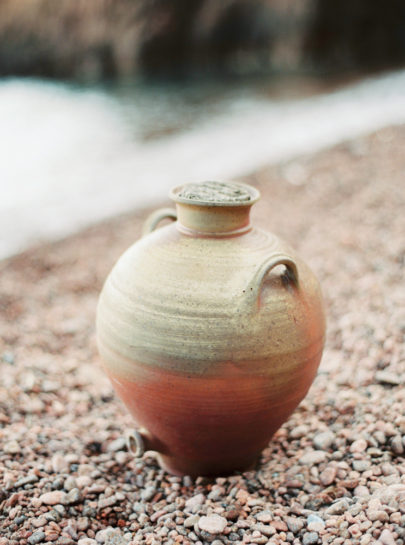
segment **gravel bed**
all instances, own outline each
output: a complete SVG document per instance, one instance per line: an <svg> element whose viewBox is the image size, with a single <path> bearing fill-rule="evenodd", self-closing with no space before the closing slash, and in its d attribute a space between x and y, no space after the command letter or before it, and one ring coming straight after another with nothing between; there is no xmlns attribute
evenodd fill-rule
<svg viewBox="0 0 405 545"><path fill-rule="evenodd" d="M214 479L170 476L162 471L151 456L137 461L126 451L124 433L133 425L99 367L94 334L95 305L103 280L118 256L138 237L147 211L118 218L54 244L37 248L0 264L0 353L2 382L0 389L0 545L32 545L42 543L93 545L164 544L317 544L405 544L405 270L405 127L389 128L318 154L262 170L245 180L258 186L263 196L254 213L255 222L280 234L300 251L322 281L328 317L327 345L320 371L306 399L273 438L255 471Z"/></svg>

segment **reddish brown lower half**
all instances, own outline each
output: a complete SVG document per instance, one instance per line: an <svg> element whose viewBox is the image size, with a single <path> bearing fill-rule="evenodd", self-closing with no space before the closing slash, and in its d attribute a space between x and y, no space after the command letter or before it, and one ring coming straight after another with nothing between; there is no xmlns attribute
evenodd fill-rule
<svg viewBox="0 0 405 545"><path fill-rule="evenodd" d="M168 372L160 368L134 363L140 378L135 382L113 374L110 369L108 373L117 393L132 414L138 425L147 429L152 439L151 446L159 451L161 465L174 474L203 475L219 475L247 469L253 465L273 434L289 416L306 394L314 378L320 359L319 355L304 363L291 374L278 373L276 379L270 374L240 374L231 364L223 366L221 376L183 375Z"/></svg>

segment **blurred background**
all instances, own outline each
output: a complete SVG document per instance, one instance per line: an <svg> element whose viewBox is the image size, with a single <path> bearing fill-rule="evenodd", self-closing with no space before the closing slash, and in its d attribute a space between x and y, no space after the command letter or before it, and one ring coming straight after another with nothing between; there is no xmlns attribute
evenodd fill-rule
<svg viewBox="0 0 405 545"><path fill-rule="evenodd" d="M0 0L0 233L0 258L12 255L40 241L61 237L99 220L165 199L168 189L174 184L205 179L228 179L252 172L260 166L317 150L343 140L391 124L405 123L405 3L398 0L183 0Z"/></svg>

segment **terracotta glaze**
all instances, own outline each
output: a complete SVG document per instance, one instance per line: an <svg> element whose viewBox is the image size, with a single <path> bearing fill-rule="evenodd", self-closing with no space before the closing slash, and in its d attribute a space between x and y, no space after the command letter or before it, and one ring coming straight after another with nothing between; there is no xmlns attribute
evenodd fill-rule
<svg viewBox="0 0 405 545"><path fill-rule="evenodd" d="M251 468L272 436L305 396L316 374L323 348L325 323L319 284L308 267L293 250L273 234L251 226L249 218L250 209L260 196L257 190L245 184L206 182L202 184L189 184L173 189L170 195L176 203L176 212L166 209L154 213L145 224L147 234L124 253L108 277L100 297L97 315L98 344L104 367L116 391L134 417L138 430L136 440L139 454L144 448L157 452L161 465L173 474L218 475ZM178 221L155 230L159 221L167 217Z"/></svg>

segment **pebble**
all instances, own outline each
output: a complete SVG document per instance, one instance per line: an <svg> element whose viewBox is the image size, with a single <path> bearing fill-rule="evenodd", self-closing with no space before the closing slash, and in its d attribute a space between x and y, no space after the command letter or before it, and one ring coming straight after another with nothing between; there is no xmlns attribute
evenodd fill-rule
<svg viewBox="0 0 405 545"><path fill-rule="evenodd" d="M254 524L251 529L258 531L265 536L270 537L276 534L278 532L277 531L275 527L271 525L267 525L262 523L257 523L259 524Z"/></svg>
<svg viewBox="0 0 405 545"><path fill-rule="evenodd" d="M109 452L116 452L121 451L126 449L126 441L125 437L120 437L122 438L118 438L110 443L107 448L108 453Z"/></svg>
<svg viewBox="0 0 405 545"><path fill-rule="evenodd" d="M200 493L186 500L185 505L185 510L190 512L194 512L198 511L205 501L205 496L201 493Z"/></svg>
<svg viewBox="0 0 405 545"><path fill-rule="evenodd" d="M69 468L69 465L65 457L59 454L54 454L52 457L51 462L52 468L55 473L67 473Z"/></svg>
<svg viewBox="0 0 405 545"><path fill-rule="evenodd" d="M271 512L268 510L258 512L255 516L256 520L263 523L269 523L273 518Z"/></svg>
<svg viewBox="0 0 405 545"><path fill-rule="evenodd" d="M308 452L302 456L299 460L300 464L305 465L316 465L326 460L327 455L326 454L323 450L314 450L316 451L312 451Z"/></svg>
<svg viewBox="0 0 405 545"><path fill-rule="evenodd" d="M82 496L80 490L77 488L72 488L67 494L65 500L66 504L70 505L74 505L82 501Z"/></svg>
<svg viewBox="0 0 405 545"><path fill-rule="evenodd" d="M65 491L69 491L77 487L77 483L75 478L71 476L70 476L64 481L64 485L63 487Z"/></svg>
<svg viewBox="0 0 405 545"><path fill-rule="evenodd" d="M28 539L28 541L29 545L35 545L41 542L45 539L46 535L43 531L35 531Z"/></svg>
<svg viewBox="0 0 405 545"><path fill-rule="evenodd" d="M368 509L366 512L367 517L371 522L377 521L384 522L388 522L389 518L388 513L383 510L372 509Z"/></svg>
<svg viewBox="0 0 405 545"><path fill-rule="evenodd" d="M337 467L333 466L327 466L321 473L319 477L320 481L324 486L328 486L335 481L337 473Z"/></svg>
<svg viewBox="0 0 405 545"><path fill-rule="evenodd" d="M354 453L358 453L363 452L367 449L368 444L366 440L364 439L359 439L355 441L354 441L351 446L350 448L350 452Z"/></svg>
<svg viewBox="0 0 405 545"><path fill-rule="evenodd" d="M384 545L396 545L396 540L393 535L391 531L387 529L384 529L381 534L379 538L380 542Z"/></svg>
<svg viewBox="0 0 405 545"><path fill-rule="evenodd" d="M87 538L82 538L78 540L78 545L97 545L97 541L95 539Z"/></svg>
<svg viewBox="0 0 405 545"><path fill-rule="evenodd" d="M335 440L335 434L331 431L329 430L316 434L313 440L313 443L316 449L322 450L326 450L330 448L334 442Z"/></svg>
<svg viewBox="0 0 405 545"><path fill-rule="evenodd" d="M39 517L31 520L31 524L36 528L42 527L46 525L48 521L47 520L44 515Z"/></svg>
<svg viewBox="0 0 405 545"><path fill-rule="evenodd" d="M22 487L28 484L32 484L38 482L39 479L38 478L36 475L32 474L22 478L17 481L14 486L17 488L20 487Z"/></svg>
<svg viewBox="0 0 405 545"><path fill-rule="evenodd" d="M117 499L115 495L113 495L106 498L100 498L98 502L98 508L100 509L104 509L108 507L110 507L116 504L117 503Z"/></svg>
<svg viewBox="0 0 405 545"><path fill-rule="evenodd" d="M288 528L291 532L295 534L299 532L304 526L304 522L302 519L295 517L287 517L286 521Z"/></svg>
<svg viewBox="0 0 405 545"><path fill-rule="evenodd" d="M79 489L82 489L90 486L92 482L91 478L86 475L82 475L76 478L76 484Z"/></svg>
<svg viewBox="0 0 405 545"><path fill-rule="evenodd" d="M302 424L293 429L290 433L290 438L293 439L299 439L306 436L308 433L309 435L309 429L307 425L303 424Z"/></svg>
<svg viewBox="0 0 405 545"><path fill-rule="evenodd" d="M387 384L395 386L401 384L401 377L393 373L385 371L377 371L375 377L376 381L383 384Z"/></svg>
<svg viewBox="0 0 405 545"><path fill-rule="evenodd" d="M54 491L45 493L40 496L39 499L43 504L52 506L58 504L62 504L66 502L67 493L63 492L63 491L56 490Z"/></svg>
<svg viewBox="0 0 405 545"><path fill-rule="evenodd" d="M97 532L95 538L97 543L101 543L107 545L127 545L127 541L125 539L121 534L120 530L113 528L109 527Z"/></svg>
<svg viewBox="0 0 405 545"><path fill-rule="evenodd" d="M194 527L195 524L199 522L198 521L200 517L197 515L190 515L190 516L186 518L184 522L184 526L187 528Z"/></svg>
<svg viewBox="0 0 405 545"><path fill-rule="evenodd" d="M353 492L355 496L362 497L366 497L370 495L370 491L369 490L366 486L362 485L356 486Z"/></svg>
<svg viewBox="0 0 405 545"><path fill-rule="evenodd" d="M141 497L143 501L148 501L152 499L155 496L156 492L156 487L153 485L146 487L141 493Z"/></svg>
<svg viewBox="0 0 405 545"><path fill-rule="evenodd" d="M318 543L319 536L317 532L308 532L304 533L302 540L303 545L312 545Z"/></svg>
<svg viewBox="0 0 405 545"><path fill-rule="evenodd" d="M325 522L321 517L312 514L307 517L307 528L312 532L321 532L325 527Z"/></svg>
<svg viewBox="0 0 405 545"><path fill-rule="evenodd" d="M360 473L366 471L370 468L371 464L370 461L366 460L354 460L352 465L354 470L360 472Z"/></svg>
<svg viewBox="0 0 405 545"><path fill-rule="evenodd" d="M402 440L401 436L397 435L391 439L391 447L393 452L398 455L402 455L404 452L404 444Z"/></svg>
<svg viewBox="0 0 405 545"><path fill-rule="evenodd" d="M227 525L227 520L223 517L214 513L213 515L203 516L198 520L198 525L200 529L211 534L221 534L225 529Z"/></svg>
<svg viewBox="0 0 405 545"><path fill-rule="evenodd" d="M12 440L10 441L9 441L4 444L3 451L7 454L18 454L22 451L21 450L20 446L17 441L13 440Z"/></svg>
<svg viewBox="0 0 405 545"><path fill-rule="evenodd" d="M326 509L325 513L328 515L339 515L345 513L349 508L349 504L348 500L344 499L342 499L333 503Z"/></svg>

